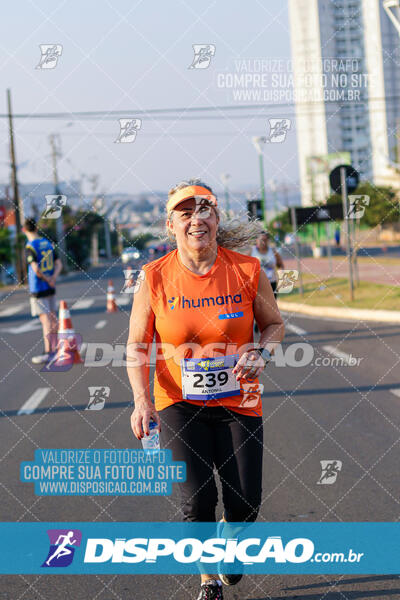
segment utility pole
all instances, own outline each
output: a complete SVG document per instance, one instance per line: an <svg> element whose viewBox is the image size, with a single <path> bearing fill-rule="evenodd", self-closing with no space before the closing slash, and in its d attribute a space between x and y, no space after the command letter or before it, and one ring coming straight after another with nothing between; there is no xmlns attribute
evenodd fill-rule
<svg viewBox="0 0 400 600"><path fill-rule="evenodd" d="M396 136L397 140L396 149L396 163L399 164L400 162L400 118L397 118L396 121Z"/></svg>
<svg viewBox="0 0 400 600"><path fill-rule="evenodd" d="M299 285L300 295L304 297L304 291L302 275L302 270L300 258L300 249L298 241L298 235L297 237L298 230L296 208L292 206L290 209L292 226L292 229L294 236L295 252L297 264L297 268L299 277Z"/></svg>
<svg viewBox="0 0 400 600"><path fill-rule="evenodd" d="M343 212L344 217L346 226L346 252L348 261L349 271L349 284L350 298L352 302L354 299L354 290L353 267L353 255L351 237L351 229L349 221L348 208L348 195L347 190L346 171L345 167L341 167L340 170L341 192L342 196Z"/></svg>
<svg viewBox="0 0 400 600"><path fill-rule="evenodd" d="M12 177L13 195L13 200L16 225L16 242L15 246L16 256L16 272L18 283L21 284L24 282L24 262L22 257L21 236L21 216L18 185L14 141L13 126L11 102L11 94L10 89L7 89L8 118L9 122L10 153Z"/></svg>
<svg viewBox="0 0 400 600"><path fill-rule="evenodd" d="M57 163L57 158L61 155L60 151L56 146L56 135L52 133L49 137L50 146L51 146L52 165L54 189L54 195L60 195L60 191L58 178ZM64 269L67 269L66 253L65 244L65 239L63 227L63 215L61 210L60 216L56 220L56 228L57 244L59 251L59 257L63 265Z"/></svg>
<svg viewBox="0 0 400 600"><path fill-rule="evenodd" d="M111 260L112 256L111 249L111 244L109 222L108 218L106 215L106 205L104 195L102 195L94 200L94 208L103 219L104 226L105 244L106 255L108 260Z"/></svg>

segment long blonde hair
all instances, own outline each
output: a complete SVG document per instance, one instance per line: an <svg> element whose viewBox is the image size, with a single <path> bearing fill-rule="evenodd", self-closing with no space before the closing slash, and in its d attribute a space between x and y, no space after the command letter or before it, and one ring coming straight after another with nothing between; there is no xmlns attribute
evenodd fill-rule
<svg viewBox="0 0 400 600"><path fill-rule="evenodd" d="M264 231L262 225L259 221L253 219L249 221L247 217L242 221L238 215L231 217L222 213L216 206L215 210L220 219L217 231L216 240L219 246L232 250L246 247L254 245L258 236ZM171 188L168 193L168 198L173 195L176 191L192 185L197 185L205 188L215 195L211 187L198 178L193 178L178 183L175 187ZM171 245L176 246L176 239L166 226L165 237ZM173 210L168 213L167 217L170 221L173 217Z"/></svg>

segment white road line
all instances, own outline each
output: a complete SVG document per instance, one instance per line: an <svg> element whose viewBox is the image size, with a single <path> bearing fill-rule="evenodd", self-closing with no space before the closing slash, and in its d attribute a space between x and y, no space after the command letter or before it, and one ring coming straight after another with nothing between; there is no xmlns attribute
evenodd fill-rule
<svg viewBox="0 0 400 600"><path fill-rule="evenodd" d="M106 299L106 290L103 295L96 295L89 298L94 301L98 300L102 300L105 301ZM69 303L67 304L73 303L75 300L75 298L67 298L62 298Z"/></svg>
<svg viewBox="0 0 400 600"><path fill-rule="evenodd" d="M303 329L295 325L289 323L285 323L285 329L302 336L306 335L307 332Z"/></svg>
<svg viewBox="0 0 400 600"><path fill-rule="evenodd" d="M101 320L97 322L95 326L95 329L100 329L104 328L107 323L107 321L105 320Z"/></svg>
<svg viewBox="0 0 400 600"><path fill-rule="evenodd" d="M49 386L42 388L38 388L30 397L24 404L18 412L18 415L28 414L32 414L44 399L50 390Z"/></svg>
<svg viewBox="0 0 400 600"><path fill-rule="evenodd" d="M300 319L310 319L316 321L324 321L340 323L342 322L347 323L354 324L354 319L347 318L341 317L325 317L318 315L319 316L305 314L301 313L294 315L294 313L290 313L286 310L280 310L281 315L286 315L289 317L297 316L302 318Z"/></svg>
<svg viewBox="0 0 400 600"><path fill-rule="evenodd" d="M123 296L119 296L117 299L117 304L120 306L126 306L130 304L131 304L131 295L129 294L127 294Z"/></svg>
<svg viewBox="0 0 400 600"><path fill-rule="evenodd" d="M39 320L40 319L34 319L17 327L8 328L2 329L0 331L5 333L18 334L26 333L32 331L36 330L41 328L41 324Z"/></svg>
<svg viewBox="0 0 400 600"><path fill-rule="evenodd" d="M327 345L322 347L322 349L336 357L341 359L346 363L351 364L353 360L354 362L354 357L344 352L339 350L333 346Z"/></svg>
<svg viewBox="0 0 400 600"><path fill-rule="evenodd" d="M90 307L91 307L94 302L94 298L89 298L85 299L86 298L78 300L72 305L71 310L75 310L86 309Z"/></svg>
<svg viewBox="0 0 400 600"><path fill-rule="evenodd" d="M6 317L11 316L18 313L19 312L23 309L25 305L23 304L18 304L20 305L11 306L0 311L0 317Z"/></svg>
<svg viewBox="0 0 400 600"><path fill-rule="evenodd" d="M87 349L87 345L89 345L85 342L83 343L82 343L80 348L79 349L79 353L81 357L85 353Z"/></svg>
<svg viewBox="0 0 400 600"><path fill-rule="evenodd" d="M151 366L155 366L156 364L156 359L157 355L156 350L156 346L154 342L152 345L152 347L149 363Z"/></svg>
<svg viewBox="0 0 400 600"><path fill-rule="evenodd" d="M394 388L390 390L390 392L398 397L400 397L400 388Z"/></svg>

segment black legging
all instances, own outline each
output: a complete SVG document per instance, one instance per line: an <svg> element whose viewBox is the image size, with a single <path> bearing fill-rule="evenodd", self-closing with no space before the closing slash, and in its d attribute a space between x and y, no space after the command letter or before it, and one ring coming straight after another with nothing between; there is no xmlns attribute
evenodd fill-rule
<svg viewBox="0 0 400 600"><path fill-rule="evenodd" d="M245 416L222 407L206 407L199 402L199 406L182 401L159 412L162 424L161 441L163 448L172 450L174 460L186 461L187 480L183 484L179 484L181 510L185 521L215 522L215 513L218 497L213 471L214 464L217 469L221 480L225 520L232 522L255 521L259 510L261 499L263 443L263 426L261 417Z"/></svg>

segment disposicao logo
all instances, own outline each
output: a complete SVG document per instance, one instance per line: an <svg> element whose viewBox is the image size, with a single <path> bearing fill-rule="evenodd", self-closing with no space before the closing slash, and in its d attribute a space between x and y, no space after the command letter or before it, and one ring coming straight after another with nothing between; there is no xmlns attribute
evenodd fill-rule
<svg viewBox="0 0 400 600"><path fill-rule="evenodd" d="M44 562L41 566L44 567L67 567L72 563L74 556L75 548L80 546L82 538L82 532L79 530L57 529L47 530L50 542L50 546L48 554Z"/></svg>
<svg viewBox="0 0 400 600"><path fill-rule="evenodd" d="M170 306L171 310L173 310L178 302L179 301L179 297L173 297L169 299L168 302Z"/></svg>
<svg viewBox="0 0 400 600"><path fill-rule="evenodd" d="M211 538L204 541L194 538L183 538L178 541L168 538L134 538L102 539L89 538L86 545L84 563L105 563L109 561L113 563L154 563L167 557L171 557L176 562L186 564L197 562L216 564L220 562L231 563L237 560L245 564L265 563L269 558L278 563L303 563L309 561L314 552L314 544L309 538L297 538L289 540L285 545L280 536L270 536L265 541L260 538L243 539L240 543L237 539ZM246 553L250 546L256 549L249 554Z"/></svg>

